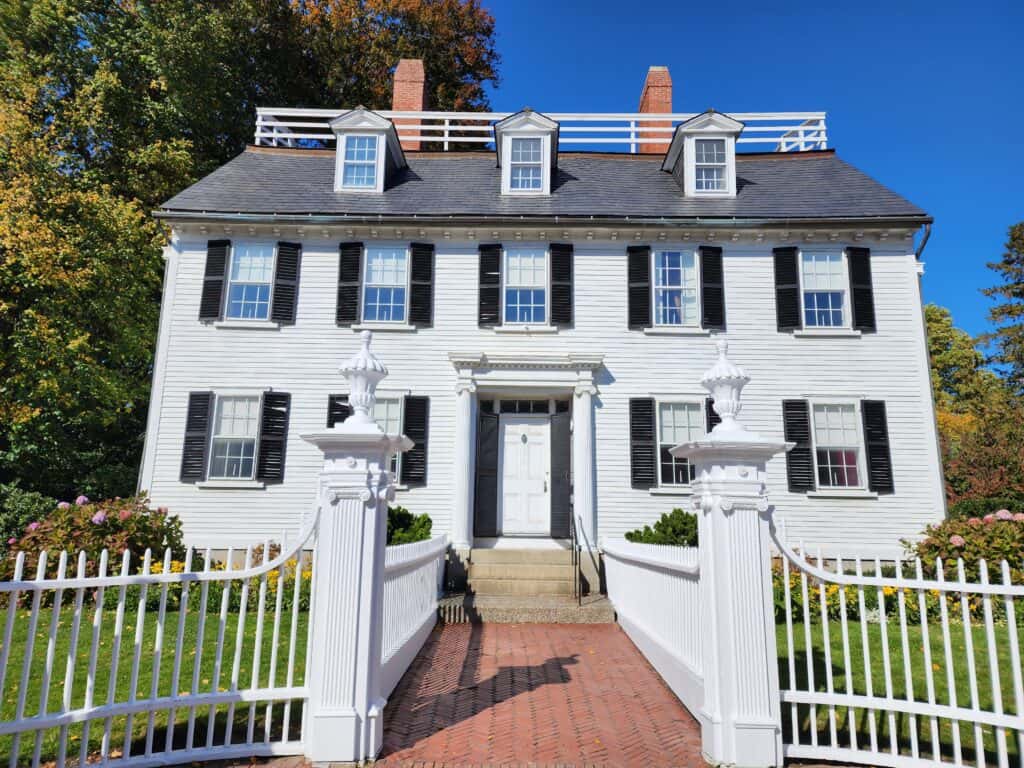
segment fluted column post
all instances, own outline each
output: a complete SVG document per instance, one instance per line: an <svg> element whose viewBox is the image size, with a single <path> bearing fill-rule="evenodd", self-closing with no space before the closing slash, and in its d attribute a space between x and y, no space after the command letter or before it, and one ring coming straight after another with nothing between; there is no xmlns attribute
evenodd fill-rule
<svg viewBox="0 0 1024 768"><path fill-rule="evenodd" d="M322 450L324 458L319 480L320 513L312 594L313 606L309 672L309 715L306 722L307 757L315 763L358 762L375 758L382 745L384 699L380 683L383 625L383 593L387 503L394 498L394 482L388 471L392 454L411 448L413 442L401 435L385 435L371 417L377 384L388 371L369 351L370 333L364 331L361 350L341 369L350 382L349 401L354 410L347 420L330 429L301 436Z"/></svg>
<svg viewBox="0 0 1024 768"><path fill-rule="evenodd" d="M702 439L671 448L673 455L687 458L696 465L693 506L699 517L700 591L704 701L697 714L701 725L703 757L711 764L727 764L747 768L782 765L782 754L779 685L770 564L768 502L765 488L766 464L771 457L793 446L782 441L764 438L749 431L735 419L740 410L740 393L750 378L728 360L726 342L718 342L718 361L705 375L701 383L711 392L721 423Z"/></svg>
<svg viewBox="0 0 1024 768"><path fill-rule="evenodd" d="M476 387L472 380L460 378L456 386L455 451L454 480L454 504L452 526L452 548L458 552L468 551L472 545L472 526L474 494L474 480L476 429Z"/></svg>
<svg viewBox="0 0 1024 768"><path fill-rule="evenodd" d="M573 474L573 504L574 514L581 520L582 534L590 541L581 543L596 548L597 544L597 524L594 500L594 442L593 419L593 397L596 393L596 388L590 382L581 382L574 390L575 399L573 407L573 450L572 454Z"/></svg>

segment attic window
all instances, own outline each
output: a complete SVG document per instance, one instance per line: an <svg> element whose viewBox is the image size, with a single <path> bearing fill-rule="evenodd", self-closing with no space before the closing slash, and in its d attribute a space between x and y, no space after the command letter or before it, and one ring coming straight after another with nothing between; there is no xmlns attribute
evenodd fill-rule
<svg viewBox="0 0 1024 768"><path fill-rule="evenodd" d="M346 189L375 189L377 185L377 173L378 137L373 135L346 135L344 139L344 151L341 186Z"/></svg>
<svg viewBox="0 0 1024 768"><path fill-rule="evenodd" d="M516 191L540 191L543 186L543 140L539 137L511 138L510 164L510 189Z"/></svg>
<svg viewBox="0 0 1024 768"><path fill-rule="evenodd" d="M716 192L726 191L727 187L727 166L726 143L725 139L695 139L695 191Z"/></svg>

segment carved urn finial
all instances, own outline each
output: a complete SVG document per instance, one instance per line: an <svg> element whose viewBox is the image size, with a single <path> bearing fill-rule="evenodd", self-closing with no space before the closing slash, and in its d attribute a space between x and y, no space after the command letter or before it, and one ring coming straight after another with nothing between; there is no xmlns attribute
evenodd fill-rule
<svg viewBox="0 0 1024 768"><path fill-rule="evenodd" d="M345 420L344 424L360 424L377 426L372 413L376 401L375 392L378 383L388 375L387 368L369 349L372 338L372 331L364 330L361 334L361 347L340 370L350 383L349 404L352 409L351 415Z"/></svg>
<svg viewBox="0 0 1024 768"><path fill-rule="evenodd" d="M742 369L731 362L727 357L728 345L726 339L719 339L716 343L718 357L715 363L702 377L701 384L708 390L712 397L714 410L723 420L712 430L712 434L737 433L747 431L736 419L741 409L741 392L750 379Z"/></svg>

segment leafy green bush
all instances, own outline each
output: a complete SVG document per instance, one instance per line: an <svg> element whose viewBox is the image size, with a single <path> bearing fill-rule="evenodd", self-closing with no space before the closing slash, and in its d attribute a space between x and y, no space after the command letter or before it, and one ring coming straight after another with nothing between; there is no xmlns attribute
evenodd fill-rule
<svg viewBox="0 0 1024 768"><path fill-rule="evenodd" d="M22 490L15 482L8 484L0 484L0 552L6 551L25 531L27 525L35 520L41 520L56 508L57 500L36 492Z"/></svg>
<svg viewBox="0 0 1024 768"><path fill-rule="evenodd" d="M653 527L649 526L625 534L625 538L630 542L690 547L698 545L698 521L696 515L685 511L679 508L674 508L671 513L663 514Z"/></svg>
<svg viewBox="0 0 1024 768"><path fill-rule="evenodd" d="M1024 512L1024 499L1001 497L991 498L965 498L949 506L949 516L953 519L964 519L973 517L982 518L988 514L994 513L1002 509L1006 509L1012 513Z"/></svg>
<svg viewBox="0 0 1024 768"><path fill-rule="evenodd" d="M979 561L987 561L990 581L1001 582L1000 561L1006 559L1009 565L1012 583L1024 584L1024 565L1021 561L1021 554L1024 550L1024 511L1013 512L1006 508L981 516L962 519L950 519L926 529L924 538L918 542L904 543L909 553L920 558L929 575L934 575L936 558L942 558L947 579L952 578L957 558L963 558L965 576L970 582L979 580Z"/></svg>
<svg viewBox="0 0 1024 768"><path fill-rule="evenodd" d="M415 515L402 506L388 508L387 545L394 545L411 543L430 539L433 521L427 514Z"/></svg>

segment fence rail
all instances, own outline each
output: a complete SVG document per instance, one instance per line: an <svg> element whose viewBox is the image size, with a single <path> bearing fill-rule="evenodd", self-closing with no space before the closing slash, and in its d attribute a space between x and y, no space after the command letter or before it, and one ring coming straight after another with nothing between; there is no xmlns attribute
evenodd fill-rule
<svg viewBox="0 0 1024 768"><path fill-rule="evenodd" d="M635 153L644 145L656 145L659 151L666 149L678 124L695 117L697 113L548 113L548 117L559 123L559 146L564 149L587 148ZM424 149L480 148L484 145L493 145L493 124L513 113L496 112L379 111L380 116L393 120L400 139L421 141ZM762 151L800 151L828 148L826 112L748 112L729 115L745 124L737 144ZM255 144L269 146L333 146L335 137L329 126L330 121L346 110L257 107Z"/></svg>
<svg viewBox="0 0 1024 768"><path fill-rule="evenodd" d="M782 712L785 756L897 766L935 765L1024 765L1024 687L1020 651L1024 623L1019 602L1024 595L1024 585L1015 582L1010 563L1002 560L990 573L986 563L945 562L924 563L916 558L887 565L878 559L808 556L802 547L792 548L777 528L772 535L781 555L781 590L777 587Z"/></svg>

